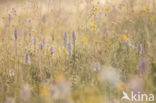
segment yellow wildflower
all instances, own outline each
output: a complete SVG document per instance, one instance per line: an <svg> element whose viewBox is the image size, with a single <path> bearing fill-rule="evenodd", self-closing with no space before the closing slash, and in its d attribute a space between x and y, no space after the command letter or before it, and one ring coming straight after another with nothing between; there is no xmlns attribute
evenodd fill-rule
<svg viewBox="0 0 156 103"><path fill-rule="evenodd" d="M121 91L125 88L125 84L122 82L121 82L117 85L116 89L117 87L117 90Z"/></svg>
<svg viewBox="0 0 156 103"><path fill-rule="evenodd" d="M109 7L107 7L106 6L105 11L109 11Z"/></svg>
<svg viewBox="0 0 156 103"><path fill-rule="evenodd" d="M96 7L95 10L96 11L100 10Z"/></svg>
<svg viewBox="0 0 156 103"><path fill-rule="evenodd" d="M6 72L2 72L2 75L5 76L6 74Z"/></svg>
<svg viewBox="0 0 156 103"><path fill-rule="evenodd" d="M127 40L127 38L126 34L123 34L122 36L123 40Z"/></svg>
<svg viewBox="0 0 156 103"><path fill-rule="evenodd" d="M48 35L49 33L49 29L47 27L45 30L45 34Z"/></svg>
<svg viewBox="0 0 156 103"><path fill-rule="evenodd" d="M82 40L83 43L86 43L88 41L87 37L83 37Z"/></svg>
<svg viewBox="0 0 156 103"><path fill-rule="evenodd" d="M50 54L50 50L48 48L46 51L47 56L48 55Z"/></svg>
<svg viewBox="0 0 156 103"><path fill-rule="evenodd" d="M149 8L147 7L146 6L146 10L149 11Z"/></svg>
<svg viewBox="0 0 156 103"><path fill-rule="evenodd" d="M124 7L127 5L124 3L121 5Z"/></svg>
<svg viewBox="0 0 156 103"><path fill-rule="evenodd" d="M66 54L67 54L67 52L66 48L63 48L63 53Z"/></svg>
<svg viewBox="0 0 156 103"><path fill-rule="evenodd" d="M0 30L4 29L3 28L0 24Z"/></svg>
<svg viewBox="0 0 156 103"><path fill-rule="evenodd" d="M142 17L144 15L141 13L137 14Z"/></svg>
<svg viewBox="0 0 156 103"><path fill-rule="evenodd" d="M113 43L110 41L107 43L110 45Z"/></svg>
<svg viewBox="0 0 156 103"><path fill-rule="evenodd" d="M56 80L57 82L61 82L65 80L65 76L61 73L56 76Z"/></svg>
<svg viewBox="0 0 156 103"><path fill-rule="evenodd" d="M13 63L15 61L14 58L10 58L10 59Z"/></svg>
<svg viewBox="0 0 156 103"><path fill-rule="evenodd" d="M148 11L145 9L143 10L141 11L145 13Z"/></svg>
<svg viewBox="0 0 156 103"><path fill-rule="evenodd" d="M100 49L103 47L101 45L97 45L97 48Z"/></svg>
<svg viewBox="0 0 156 103"><path fill-rule="evenodd" d="M98 40L94 40L94 43L97 44L98 42Z"/></svg>
<svg viewBox="0 0 156 103"><path fill-rule="evenodd" d="M150 17L150 19L149 19L151 23L155 21L155 17Z"/></svg>
<svg viewBox="0 0 156 103"><path fill-rule="evenodd" d="M147 8L143 9L142 12L146 13L146 12L150 11L149 10L148 6Z"/></svg>
<svg viewBox="0 0 156 103"><path fill-rule="evenodd" d="M15 28L15 25L12 25L11 28Z"/></svg>
<svg viewBox="0 0 156 103"><path fill-rule="evenodd" d="M41 73L38 73L37 76L39 79L41 77Z"/></svg>
<svg viewBox="0 0 156 103"><path fill-rule="evenodd" d="M94 29L96 28L96 24L91 24L91 28Z"/></svg>
<svg viewBox="0 0 156 103"><path fill-rule="evenodd" d="M49 90L48 86L44 85L43 84L40 88L40 95L45 97L49 96L50 93Z"/></svg>
<svg viewBox="0 0 156 103"><path fill-rule="evenodd" d="M23 59L20 59L19 62L22 63L23 63Z"/></svg>

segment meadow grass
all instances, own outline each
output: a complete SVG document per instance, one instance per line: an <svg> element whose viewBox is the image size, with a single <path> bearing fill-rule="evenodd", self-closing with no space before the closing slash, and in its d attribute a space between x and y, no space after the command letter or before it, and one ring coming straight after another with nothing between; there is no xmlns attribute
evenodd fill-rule
<svg viewBox="0 0 156 103"><path fill-rule="evenodd" d="M1 11L0 20L0 103L132 103L127 101L121 100L123 90L129 92L131 91L156 94L156 62L155 58L156 36L156 22L155 1L141 0L131 0L123 1L119 0L113 1L87 0L52 0L42 1L32 0L20 2L17 0L13 2L7 1L0 4Z"/></svg>

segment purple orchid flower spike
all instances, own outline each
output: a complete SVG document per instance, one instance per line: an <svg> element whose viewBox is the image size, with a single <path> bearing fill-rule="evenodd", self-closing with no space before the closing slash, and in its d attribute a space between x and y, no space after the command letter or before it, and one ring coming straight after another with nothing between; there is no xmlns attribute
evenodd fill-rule
<svg viewBox="0 0 156 103"><path fill-rule="evenodd" d="M63 42L65 49L67 46L68 36L69 35L65 32L63 36Z"/></svg>
<svg viewBox="0 0 156 103"><path fill-rule="evenodd" d="M52 46L50 46L50 53L53 54L54 54L54 47Z"/></svg>
<svg viewBox="0 0 156 103"><path fill-rule="evenodd" d="M76 35L75 31L72 31L72 39L74 43L76 40Z"/></svg>
<svg viewBox="0 0 156 103"><path fill-rule="evenodd" d="M15 42L18 38L18 33L16 28L14 28L14 34Z"/></svg>

